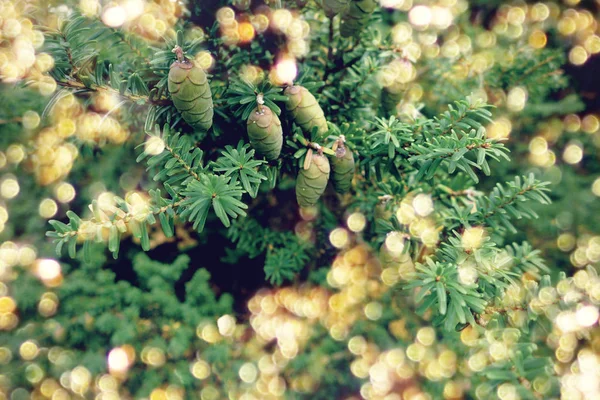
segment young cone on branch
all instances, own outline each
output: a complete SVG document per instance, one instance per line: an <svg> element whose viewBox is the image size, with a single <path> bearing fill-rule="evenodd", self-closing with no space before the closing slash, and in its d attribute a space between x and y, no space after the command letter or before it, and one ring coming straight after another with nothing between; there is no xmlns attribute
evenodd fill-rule
<svg viewBox="0 0 600 400"><path fill-rule="evenodd" d="M205 73L201 68L197 67L183 56L183 50L178 46L173 50L177 55L178 60L171 64L168 79L168 88L175 106L181 113L183 118L189 125L195 129L206 131L212 126L213 114L213 104L211 90Z"/></svg>
<svg viewBox="0 0 600 400"><path fill-rule="evenodd" d="M347 37L356 36L360 34L366 25L367 25L371 15L377 6L377 0L351 0L349 6L342 15L342 22L340 28L340 32L342 36Z"/></svg>
<svg viewBox="0 0 600 400"><path fill-rule="evenodd" d="M313 95L305 88L301 86L289 86L284 90L284 95L288 97L286 104L287 108L293 116L294 120L304 131L309 132L316 126L319 134L327 133L328 129L327 122L322 109Z"/></svg>
<svg viewBox="0 0 600 400"><path fill-rule="evenodd" d="M247 122L247 130L250 142L258 154L263 155L268 160L274 160L278 158L282 149L283 139L282 128L281 123L277 115L271 111L268 107L259 104L258 106L250 115Z"/></svg>
<svg viewBox="0 0 600 400"><path fill-rule="evenodd" d="M309 151L305 157L310 157L308 168L302 168L299 172L296 183L296 195L298 204L302 207L314 206L322 195L326 188L330 173L330 164L326 156Z"/></svg>
<svg viewBox="0 0 600 400"><path fill-rule="evenodd" d="M354 158L352 152L345 146L343 137L341 137L335 150L335 155L331 160L331 167L333 171L333 184L336 191L343 194L350 190L354 173L355 165Z"/></svg>

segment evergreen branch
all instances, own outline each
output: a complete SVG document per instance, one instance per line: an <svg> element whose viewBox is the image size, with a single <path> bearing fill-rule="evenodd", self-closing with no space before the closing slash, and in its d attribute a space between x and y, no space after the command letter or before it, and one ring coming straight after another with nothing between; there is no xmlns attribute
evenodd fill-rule
<svg viewBox="0 0 600 400"><path fill-rule="evenodd" d="M270 82L264 81L256 85L243 78L235 78L230 80L228 88L224 98L227 104L233 107L234 115L243 120L247 120L252 111L260 107L265 106L278 115L280 115L281 111L280 107L274 102L279 101L285 101L288 97L281 95L282 88L272 86Z"/></svg>
<svg viewBox="0 0 600 400"><path fill-rule="evenodd" d="M514 83L515 86L526 80L528 78L536 71L542 68L551 62L560 58L558 54L552 54L541 61L537 63L522 73L518 79ZM562 72L554 70L549 73L553 74L558 73L560 74ZM545 73L542 77L546 76Z"/></svg>
<svg viewBox="0 0 600 400"><path fill-rule="evenodd" d="M420 264L416 266L417 271L409 282L405 285L405 289L417 289L415 293L415 300L418 304L417 313L421 314L430 309L434 309L438 311L432 322L436 325L443 324L446 331L453 331L457 325L469 323L475 324L474 313L481 313L485 308L486 302L478 291L476 285L467 285L459 281L456 265L436 262L427 257L425 264Z"/></svg>
<svg viewBox="0 0 600 400"><path fill-rule="evenodd" d="M178 192L188 184L191 180L200 181L201 176L206 170L203 161L204 154L202 150L194 146L190 137L179 133L171 133L169 125L164 125L162 132L156 124L154 132L150 133L150 137L144 150L135 161L139 162L150 156L147 161L148 169L157 168L158 172L154 176L154 181L163 181L167 186L172 188L174 192Z"/></svg>
<svg viewBox="0 0 600 400"><path fill-rule="evenodd" d="M196 180L200 182L200 176L188 162L172 147L165 143L165 148L170 154L184 170ZM183 146L179 147L183 149Z"/></svg>
<svg viewBox="0 0 600 400"><path fill-rule="evenodd" d="M268 162L254 159L255 150L249 150L250 146L240 141L236 149L228 145L221 153L223 156L217 159L214 170L220 172L224 172L226 176L231 176L233 183L240 181L245 191L252 197L256 197L260 185L262 181L267 180L267 177L259 172L258 169L262 165Z"/></svg>
<svg viewBox="0 0 600 400"><path fill-rule="evenodd" d="M486 158L500 159L500 157L508 159L506 155L507 149L501 144L492 139L485 139L485 129L480 127L477 131L462 132L462 137L452 130L451 134L444 136L431 136L427 141L420 143L415 142L406 150L413 154L408 160L411 164L418 163L419 167L417 178L431 179L442 164L446 165L448 173L453 173L457 168L467 173L474 182L480 182L473 168L481 169L486 175L490 175L490 169Z"/></svg>
<svg viewBox="0 0 600 400"><path fill-rule="evenodd" d="M152 70L152 64L150 59L142 53L138 47L134 45L132 39L128 33L127 35L124 31L117 29L113 29L114 35L123 43L142 61Z"/></svg>
<svg viewBox="0 0 600 400"><path fill-rule="evenodd" d="M240 201L243 191L238 182L232 183L229 177L203 174L199 180L189 182L186 188L182 193L185 197L181 205L181 211L180 216L193 223L193 227L199 232L203 230L208 214L211 205L217 216L226 227L230 227L230 218L234 218L247 215L243 210L249 207Z"/></svg>
<svg viewBox="0 0 600 400"><path fill-rule="evenodd" d="M134 205L117 196L113 197L116 205L109 204L102 207L95 201L89 206L93 216L89 219L82 219L72 211L67 211L68 224L55 220L48 221L55 230L47 232L47 236L53 238L56 246L56 253L60 256L64 246L68 246L68 253L71 258L75 258L77 242L83 241L85 259L89 260L90 245L91 241L100 242L106 242L115 259L118 255L120 239L123 234L132 233L136 238L140 239L144 250L149 250L150 246L147 225L155 224L158 215L167 237L173 236L173 219L176 209L182 205L183 200L171 201L160 197L160 191L150 191L152 199L149 203L139 198Z"/></svg>
<svg viewBox="0 0 600 400"><path fill-rule="evenodd" d="M542 274L549 274L550 270L541 256L541 251L533 248L527 241L520 244L513 243L505 248L508 254L512 257L514 266L513 268L522 273L527 273L539 280L542 276Z"/></svg>
<svg viewBox="0 0 600 400"><path fill-rule="evenodd" d="M375 130L369 136L369 142L372 149L373 153L386 153L389 158L394 158L397 152L403 155L408 155L408 152L404 149L408 146L415 140L411 126L400 121L394 115L387 120L380 118L375 118Z"/></svg>
<svg viewBox="0 0 600 400"><path fill-rule="evenodd" d="M295 248L289 245L285 247L271 248L267 251L264 268L265 276L272 284L281 285L284 280L292 280L301 269L306 265L310 258L307 252L301 247Z"/></svg>
<svg viewBox="0 0 600 400"><path fill-rule="evenodd" d="M118 90L106 85L99 85L95 84L89 85L84 84L82 81L75 79L76 80L60 81L56 81L57 85L79 91L87 91L106 92L128 100L134 103L140 104L166 105L171 104L171 101L167 99L155 99L148 95L141 95L129 93L122 93Z"/></svg>
<svg viewBox="0 0 600 400"><path fill-rule="evenodd" d="M500 228L503 226L516 233L516 230L509 220L509 215L517 219L526 218L537 218L537 214L530 208L525 203L529 200L535 201L541 204L549 204L551 201L547 195L549 183L537 181L532 173L527 177L515 177L514 181L506 183L506 187L498 183L489 196L478 197L476 201L477 212L473 215L472 220L476 223L486 223L495 228Z"/></svg>
<svg viewBox="0 0 600 400"><path fill-rule="evenodd" d="M90 240L103 241L103 230L109 229L108 246L115 258L118 253L120 234L131 231L135 237L140 239L144 250L148 250L150 245L147 224L154 224L158 215L165 235L173 236L173 219L177 215L193 223L194 230L202 231L211 208L226 227L230 226L230 220L246 214L247 205L240 201L244 191L238 182L225 175L215 175L207 172L202 162L203 152L198 148L193 147L189 138L178 133L171 134L167 124L162 131L157 126L147 145L136 161L139 162L147 158L148 169L158 167L159 171L153 179L163 181L165 188L173 200L162 199L157 191L150 191L153 202L132 208L122 199L115 197L118 207L109 206L107 210L113 214L109 217L94 201L90 207L95 217L87 221L82 221L74 212L69 212L69 223L65 224L54 220L50 222L56 231L48 232L48 236L55 238L59 255L64 244L69 245L69 257L75 257L77 238L81 237L84 243L84 249L88 249Z"/></svg>
<svg viewBox="0 0 600 400"><path fill-rule="evenodd" d="M448 106L449 110L444 113L442 118L436 117L434 119L441 131L440 135L446 135L451 132L456 128L463 130L480 128L483 125L476 119L482 119L488 122L492 122L491 118L491 112L487 109L491 106L480 102L459 101L455 103L457 108L455 110L452 105Z"/></svg>
<svg viewBox="0 0 600 400"><path fill-rule="evenodd" d="M251 258L255 258L266 251L264 269L266 278L272 283L278 285L282 284L284 280L292 280L306 265L310 259L310 251L312 247L309 242L301 241L295 234L288 232L278 232L262 226L253 218L238 219L227 231L228 238L236 244L235 252L244 254ZM230 261L237 260L234 253L229 253Z"/></svg>

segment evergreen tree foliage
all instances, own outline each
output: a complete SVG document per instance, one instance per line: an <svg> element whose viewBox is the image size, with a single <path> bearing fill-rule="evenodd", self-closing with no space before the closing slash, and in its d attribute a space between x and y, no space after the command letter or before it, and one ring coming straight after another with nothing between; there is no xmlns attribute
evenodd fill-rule
<svg viewBox="0 0 600 400"><path fill-rule="evenodd" d="M577 73L596 60L600 49L595 4L525 2L342 0L210 0L179 2L163 0L24 2L1 0L0 87L4 96L0 103L0 196L0 398L353 399L508 399L594 398L600 395L599 314L600 295L598 218L600 121L587 87L578 87Z"/></svg>

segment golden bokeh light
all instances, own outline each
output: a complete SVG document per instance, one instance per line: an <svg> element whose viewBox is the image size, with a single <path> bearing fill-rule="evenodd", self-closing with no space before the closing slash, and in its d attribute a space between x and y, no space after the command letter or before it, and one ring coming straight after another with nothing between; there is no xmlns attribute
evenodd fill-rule
<svg viewBox="0 0 600 400"><path fill-rule="evenodd" d="M535 49L541 49L545 47L547 43L547 37L545 33L541 30L534 30L529 36L528 42L531 47Z"/></svg>
<svg viewBox="0 0 600 400"><path fill-rule="evenodd" d="M359 212L355 212L355 213L350 214L347 219L347 225L349 229L353 232L357 233L363 231L366 225L366 218L363 214Z"/></svg>
<svg viewBox="0 0 600 400"><path fill-rule="evenodd" d="M23 360L29 361L35 359L39 353L39 348L37 344L34 342L29 340L22 343L19 348L19 354Z"/></svg>
<svg viewBox="0 0 600 400"><path fill-rule="evenodd" d="M465 229L461 237L461 242L464 249L468 251L472 251L478 249L483 243L485 238L486 232L483 227L472 227Z"/></svg>
<svg viewBox="0 0 600 400"><path fill-rule="evenodd" d="M258 371L256 367L253 363L247 362L246 361L240 368L238 373L241 380L246 383L253 383L256 379L258 375Z"/></svg>
<svg viewBox="0 0 600 400"><path fill-rule="evenodd" d="M487 133L487 137L491 139L504 139L509 137L512 129L512 124L509 118L505 117L500 117L491 124L486 128Z"/></svg>
<svg viewBox="0 0 600 400"><path fill-rule="evenodd" d="M589 56L589 55L585 48L582 46L577 45L570 50L569 55L569 61L574 65L578 66L582 65L588 60Z"/></svg>
<svg viewBox="0 0 600 400"><path fill-rule="evenodd" d="M201 360L198 360L192 364L191 369L192 374L196 379L203 380L209 377L211 373L211 368L209 364L205 361Z"/></svg>
<svg viewBox="0 0 600 400"><path fill-rule="evenodd" d="M597 115L589 114L582 119L581 124L581 128L585 133L592 134L598 132L600 128L600 120Z"/></svg>
<svg viewBox="0 0 600 400"><path fill-rule="evenodd" d="M522 87L516 87L511 89L508 93L507 98L507 108L511 111L515 112L519 112L523 110L525 106L527 101L528 95L526 88Z"/></svg>
<svg viewBox="0 0 600 400"><path fill-rule="evenodd" d="M349 234L346 229L339 227L341 228L336 228L330 232L329 236L329 240L332 245L336 248L342 248L346 246L349 242Z"/></svg>
<svg viewBox="0 0 600 400"><path fill-rule="evenodd" d="M44 218L49 219L55 216L58 210L58 206L56 202L52 199L48 198L45 198L40 202L39 207L39 212L40 216Z"/></svg>
<svg viewBox="0 0 600 400"><path fill-rule="evenodd" d="M20 186L18 181L14 178L5 178L0 184L0 195L6 199L13 199L19 194L20 190Z"/></svg>
<svg viewBox="0 0 600 400"><path fill-rule="evenodd" d="M600 197L600 177L598 178L596 178L593 183L591 188L592 192L595 196Z"/></svg>
<svg viewBox="0 0 600 400"><path fill-rule="evenodd" d="M38 113L34 111L31 110L27 110L23 115L22 120L22 124L25 129L31 130L35 129L39 126L41 119Z"/></svg>
<svg viewBox="0 0 600 400"><path fill-rule="evenodd" d="M565 147L563 154L563 159L566 163L571 164L577 164L582 160L583 156L583 149L580 144L575 143L571 143Z"/></svg>
<svg viewBox="0 0 600 400"><path fill-rule="evenodd" d="M251 23L247 22L243 22L238 25L238 32L241 44L242 43L248 43L252 41L254 39L255 35L255 29L253 25Z"/></svg>
<svg viewBox="0 0 600 400"><path fill-rule="evenodd" d="M214 58L209 51L204 50L197 53L194 59L194 63L199 67L205 70L205 71L209 71L214 65L215 64L215 60Z"/></svg>
<svg viewBox="0 0 600 400"><path fill-rule="evenodd" d="M75 188L70 183L64 182L56 186L54 192L56 198L59 202L63 203L67 203L72 201L75 197Z"/></svg>

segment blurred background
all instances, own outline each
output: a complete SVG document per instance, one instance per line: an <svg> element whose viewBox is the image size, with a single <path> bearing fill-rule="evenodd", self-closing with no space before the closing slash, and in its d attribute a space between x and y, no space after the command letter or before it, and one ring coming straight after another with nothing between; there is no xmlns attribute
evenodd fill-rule
<svg viewBox="0 0 600 400"><path fill-rule="evenodd" d="M0 368L10 367L13 356L8 345L16 329L27 329L29 321L57 316L51 333L58 342L68 329L75 351L84 348L86 340L109 346L107 337L85 338L90 329L81 309L61 309L55 290L73 290L89 271L99 271L135 287L144 287L143 278L161 270L158 264L142 272L134 266L142 257L138 241L129 236L121 244L121 256L115 261L101 249L94 249L95 267L81 267L80 260L65 263L45 236L50 218L65 221L68 209L89 216L88 205L94 201L108 207L115 193L142 210L147 204L146 189L154 187L142 165L135 162L136 147L145 142L144 121L148 108L143 103L125 102L118 94L107 90L85 93L72 86L68 92L56 82L55 73L69 63L70 52L60 59L52 57L61 38L54 35L62 22L80 14L95 21L122 38L117 44L97 37L98 43L79 51L90 51L89 64L94 62L93 54L128 53L141 72L151 64L153 55L137 43L148 43L158 49L175 38L177 29L185 29L186 39L204 41L192 61L219 77L224 60L241 60L255 47L271 52L261 60L248 59L242 67L247 77L268 76L278 82L277 58L283 55L307 67L320 68L329 28L314 1L203 0L184 2L165 0L0 1ZM364 79L392 101L392 113L409 122L420 114L431 116L443 111L448 103L468 95L484 99L495 106L493 121L487 128L489 137L504 138L511 151L511 164L493 164L492 177L483 179L477 190L488 190L511 175L532 173L551 184L552 205L536 207L539 219L517 224L514 241L526 240L540 250L555 275L562 270L569 274L600 263L600 2L596 0L529 1L381 0L378 23L396 47L382 50L400 52L403 62L388 64ZM152 232L148 258L157 263L181 264L180 275L169 281L181 301L187 285L202 267L212 274L204 283L217 295L226 294L211 313L218 317L231 303L238 314L249 316L248 302L265 283L263 268L266 256L253 257L237 248L213 220L206 234L198 235L186 224L177 225L175 238L166 238L159 229ZM282 208L294 201L291 183L277 195ZM38 384L44 374L32 367L24 379ZM38 352L36 344L19 347L23 360ZM280 227L294 229L294 221L281 220ZM326 116L336 113L330 104L323 104ZM207 146L220 146L218 135ZM179 257L185 253L192 261L189 265ZM26 398L22 390L9 398ZM83 390L71 381L75 395Z"/></svg>

